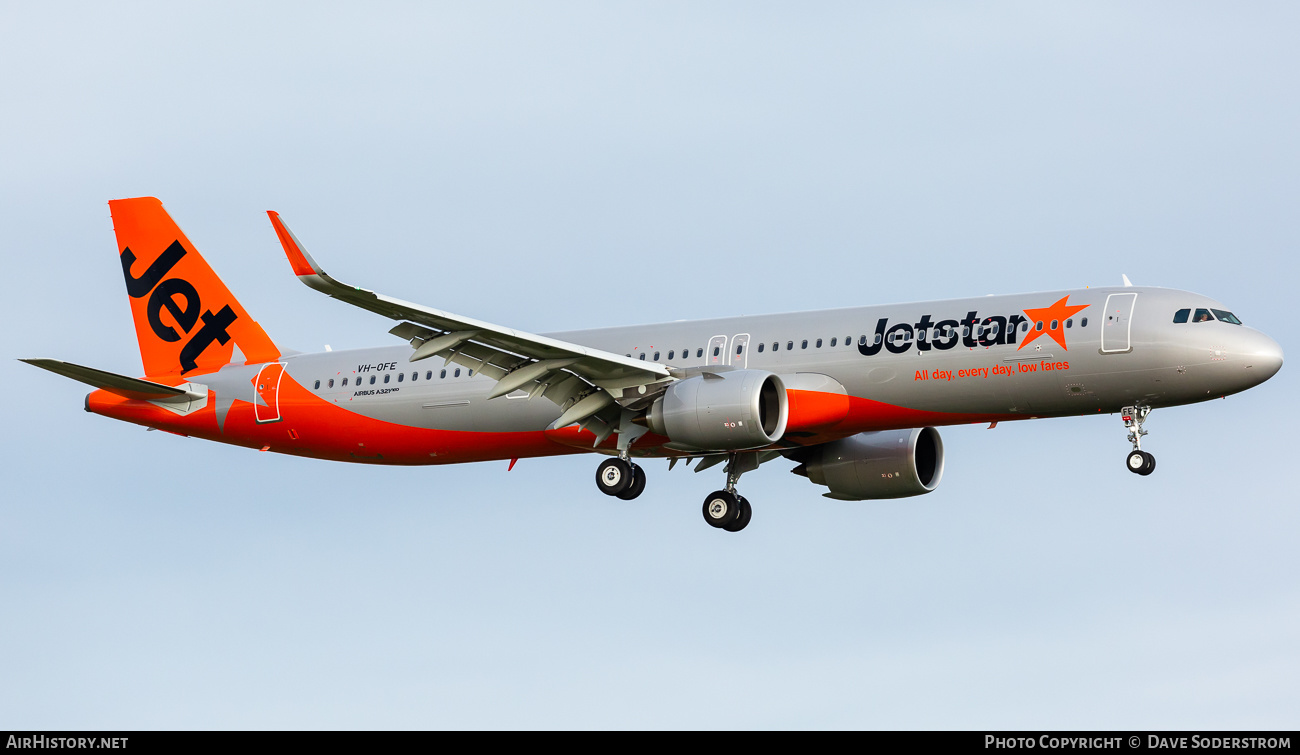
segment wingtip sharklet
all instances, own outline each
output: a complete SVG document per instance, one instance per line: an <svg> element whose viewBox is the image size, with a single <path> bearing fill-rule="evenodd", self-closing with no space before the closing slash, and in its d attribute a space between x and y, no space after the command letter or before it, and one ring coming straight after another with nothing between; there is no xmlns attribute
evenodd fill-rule
<svg viewBox="0 0 1300 755"><path fill-rule="evenodd" d="M267 213L281 243L285 253L295 274L299 276L322 275L323 271L301 244L280 217L278 212L269 209Z"/></svg>

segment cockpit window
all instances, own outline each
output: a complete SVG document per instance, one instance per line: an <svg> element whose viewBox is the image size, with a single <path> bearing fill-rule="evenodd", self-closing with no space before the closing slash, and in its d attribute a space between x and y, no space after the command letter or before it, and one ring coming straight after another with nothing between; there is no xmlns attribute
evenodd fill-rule
<svg viewBox="0 0 1300 755"><path fill-rule="evenodd" d="M1214 314L1220 321L1236 325L1242 325L1241 321L1234 315L1230 312L1216 309L1212 310Z"/></svg>
<svg viewBox="0 0 1300 755"><path fill-rule="evenodd" d="M1193 317L1193 322L1198 323L1212 321L1213 319L1209 309L1201 308L1197 308Z"/></svg>
<svg viewBox="0 0 1300 755"><path fill-rule="evenodd" d="M1186 323L1188 320L1191 312L1190 308L1185 308L1177 311L1173 318L1173 322L1177 324Z"/></svg>

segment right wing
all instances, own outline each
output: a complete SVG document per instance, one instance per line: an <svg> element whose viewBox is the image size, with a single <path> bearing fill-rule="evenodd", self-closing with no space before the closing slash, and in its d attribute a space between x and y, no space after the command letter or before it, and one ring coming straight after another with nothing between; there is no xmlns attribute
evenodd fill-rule
<svg viewBox="0 0 1300 755"><path fill-rule="evenodd" d="M401 322L389 332L412 342L411 362L434 356L465 366L499 382L488 396L494 398L520 389L529 391L530 398L541 395L560 406L563 414L552 427L560 428L578 422L597 435L599 444L620 426L620 406L638 410L678 376L663 365L508 328L389 297L337 281L323 271L274 211L267 212L295 274L304 284L328 296Z"/></svg>

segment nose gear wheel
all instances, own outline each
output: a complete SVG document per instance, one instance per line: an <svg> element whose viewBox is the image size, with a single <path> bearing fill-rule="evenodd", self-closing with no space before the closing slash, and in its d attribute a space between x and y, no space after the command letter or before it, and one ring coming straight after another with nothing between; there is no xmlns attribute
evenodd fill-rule
<svg viewBox="0 0 1300 755"><path fill-rule="evenodd" d="M1145 476L1150 475L1156 467L1155 457L1151 454L1140 449L1141 438L1149 433L1142 427L1151 410L1149 406L1137 405L1123 408L1121 413L1125 426L1129 430L1127 438L1132 443L1133 449L1126 458L1126 468L1133 473Z"/></svg>

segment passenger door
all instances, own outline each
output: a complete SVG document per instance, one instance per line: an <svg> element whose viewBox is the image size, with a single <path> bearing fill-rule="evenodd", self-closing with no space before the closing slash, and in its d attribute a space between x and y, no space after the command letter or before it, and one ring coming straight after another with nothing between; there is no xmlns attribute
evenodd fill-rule
<svg viewBox="0 0 1300 755"><path fill-rule="evenodd" d="M280 382L284 373L285 365L281 363L270 363L263 366L259 372L255 381L256 396L254 402L256 423L266 423L275 422L281 419L278 403L278 393Z"/></svg>
<svg viewBox="0 0 1300 755"><path fill-rule="evenodd" d="M1102 323L1101 346L1101 353L1123 353L1131 351L1131 324L1137 293L1109 294L1105 307L1105 318Z"/></svg>

